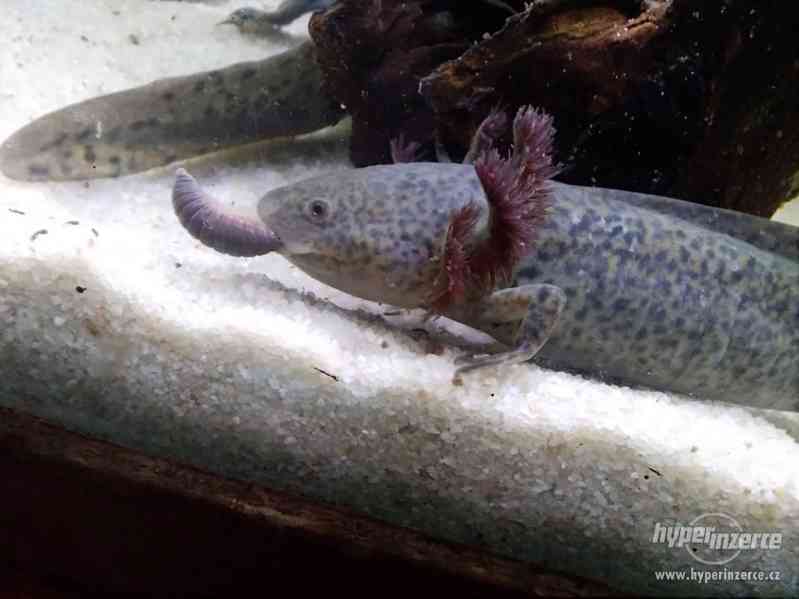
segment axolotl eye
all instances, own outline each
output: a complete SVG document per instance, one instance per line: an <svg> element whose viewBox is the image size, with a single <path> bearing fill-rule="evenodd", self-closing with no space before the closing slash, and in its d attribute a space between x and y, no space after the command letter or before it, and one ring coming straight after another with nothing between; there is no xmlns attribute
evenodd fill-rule
<svg viewBox="0 0 799 599"><path fill-rule="evenodd" d="M311 221L317 223L323 223L327 221L330 213L330 207L326 201L315 199L306 204L305 209L306 214Z"/></svg>

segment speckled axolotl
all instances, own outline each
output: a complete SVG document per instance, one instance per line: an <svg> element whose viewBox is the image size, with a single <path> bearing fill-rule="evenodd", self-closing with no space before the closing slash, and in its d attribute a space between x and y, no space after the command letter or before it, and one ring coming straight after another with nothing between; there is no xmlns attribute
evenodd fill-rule
<svg viewBox="0 0 799 599"><path fill-rule="evenodd" d="M344 110L321 91L321 71L315 60L315 49L310 41L261 61L250 61L191 75L164 79L132 89L90 99L42 116L17 131L0 145L0 169L7 177L23 180L68 180L118 176L169 164L175 161L227 148L268 139L311 133L340 121Z"/></svg>
<svg viewBox="0 0 799 599"><path fill-rule="evenodd" d="M191 176L179 169L173 195L174 208L187 231L211 247L230 255L249 256L277 251L312 277L356 296L405 308L423 307L490 334L505 347L497 353L460 358L456 381L467 371L532 359L548 366L587 373L606 380L765 408L799 411L799 229L755 217L654 196L560 184L549 180L556 172L551 156L553 133L551 118L531 109L521 109L515 119L513 152L505 158L491 147L496 132L505 122L501 113L493 113L479 129L469 155L474 164L408 163L370 167L316 177L268 192L258 203L259 220L250 222L226 212L205 195ZM395 155L402 159L413 153L397 145Z"/></svg>

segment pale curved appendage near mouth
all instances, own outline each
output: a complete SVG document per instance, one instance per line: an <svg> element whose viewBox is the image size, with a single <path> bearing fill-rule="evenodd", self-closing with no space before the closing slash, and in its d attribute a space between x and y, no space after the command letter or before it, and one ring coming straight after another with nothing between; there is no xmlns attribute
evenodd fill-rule
<svg viewBox="0 0 799 599"><path fill-rule="evenodd" d="M250 219L228 212L225 208L203 191L195 179L183 168L177 170L172 196L174 210L184 228L194 237L209 247L222 253L238 257L249 257L261 255L278 250L282 245L278 237L257 219Z"/></svg>

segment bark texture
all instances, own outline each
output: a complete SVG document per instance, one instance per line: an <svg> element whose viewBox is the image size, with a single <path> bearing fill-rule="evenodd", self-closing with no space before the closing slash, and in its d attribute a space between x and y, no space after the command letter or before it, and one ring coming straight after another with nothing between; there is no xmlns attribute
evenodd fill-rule
<svg viewBox="0 0 799 599"><path fill-rule="evenodd" d="M543 108L556 118L558 159L567 167L559 179L568 183L609 187L665 195L766 216L799 192L799 50L794 33L799 27L799 13L790 2L752 2L744 0L569 1L565 0L507 1L517 14L490 0L346 0L312 19L311 27L328 92L353 114L352 160L359 166L389 162L389 140L401 135L424 144L429 159L437 142L456 160L466 153L472 132L493 106L500 104L512 111L525 103Z"/></svg>

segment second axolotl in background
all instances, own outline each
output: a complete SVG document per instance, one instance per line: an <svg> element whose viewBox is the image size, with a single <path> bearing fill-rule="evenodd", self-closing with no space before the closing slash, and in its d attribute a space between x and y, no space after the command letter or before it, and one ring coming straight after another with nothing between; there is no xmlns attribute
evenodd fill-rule
<svg viewBox="0 0 799 599"><path fill-rule="evenodd" d="M465 164L407 163L370 167L320 176L267 192L258 205L259 220L247 221L223 211L182 168L172 191L175 210L188 231L207 245L230 255L251 256L277 251L312 277L355 296L404 308L424 308L486 332L506 347L495 354L461 357L455 381L470 370L531 360L559 369L574 370L610 381L766 408L799 411L799 229L763 219L666 198L605 189L570 186L554 182L552 118L530 108L520 109L513 123L513 149L506 157L493 148L493 141L506 119L495 112L480 126ZM396 146L395 159L410 159L413 149Z"/></svg>

